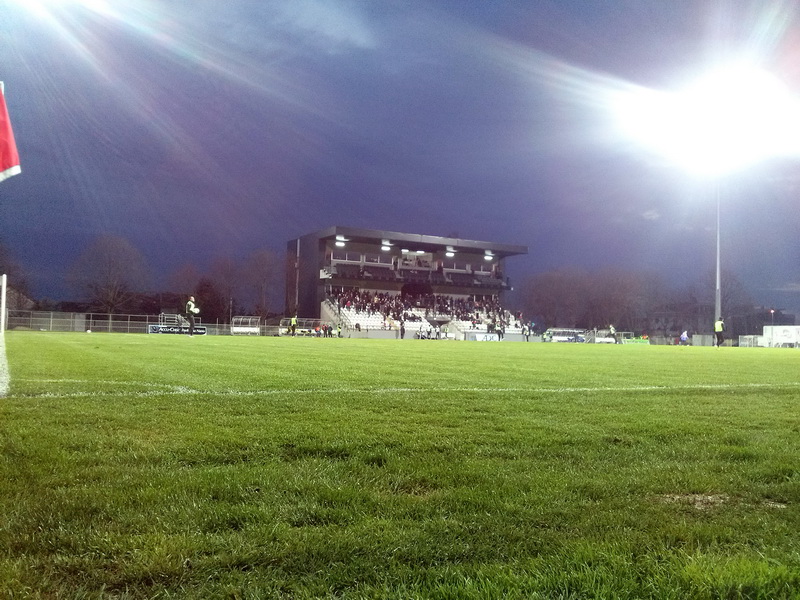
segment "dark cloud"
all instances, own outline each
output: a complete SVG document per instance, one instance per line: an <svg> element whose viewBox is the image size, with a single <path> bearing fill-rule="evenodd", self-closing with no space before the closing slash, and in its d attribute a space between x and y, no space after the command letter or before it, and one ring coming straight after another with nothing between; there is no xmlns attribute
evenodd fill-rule
<svg viewBox="0 0 800 600"><path fill-rule="evenodd" d="M162 278L189 261L204 267L216 256L242 256L264 246L282 252L288 239L335 224L481 239L530 246L531 253L508 264L513 278L562 266L655 270L678 282L697 280L713 267L715 202L709 187L627 146L613 131L604 105L606 92L629 85L666 86L721 53L757 49L774 65L797 65L797 10L789 3L623 0L601 3L572 0L491 2L429 1L367 3L352 1L143 0L50 3L50 14L35 13L23 2L8 4L0 30L1 72L23 162L23 174L0 184L0 239L29 271L35 292L57 297L66 293L63 274L98 234L123 235L139 248ZM769 290L783 290L780 300L794 309L800 270L794 237L798 218L791 206L798 183L792 162L753 170L724 185L723 249L726 263L765 305L778 300Z"/></svg>

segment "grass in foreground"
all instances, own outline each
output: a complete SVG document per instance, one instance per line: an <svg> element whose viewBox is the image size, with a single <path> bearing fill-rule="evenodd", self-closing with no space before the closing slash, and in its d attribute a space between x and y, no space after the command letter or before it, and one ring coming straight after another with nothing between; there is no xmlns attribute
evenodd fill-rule
<svg viewBox="0 0 800 600"><path fill-rule="evenodd" d="M0 401L0 594L6 597L225 598L800 598L800 381L797 376L800 354L790 350L316 339L9 333L5 337L12 379L10 396Z"/></svg>

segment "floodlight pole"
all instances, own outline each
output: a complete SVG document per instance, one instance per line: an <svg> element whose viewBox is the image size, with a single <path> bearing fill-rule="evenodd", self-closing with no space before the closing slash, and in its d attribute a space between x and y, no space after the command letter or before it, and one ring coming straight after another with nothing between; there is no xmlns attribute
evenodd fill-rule
<svg viewBox="0 0 800 600"><path fill-rule="evenodd" d="M716 320L722 317L721 298L721 273L720 250L720 198L719 181L715 181L716 201L716 272L715 295L715 312L712 319Z"/></svg>

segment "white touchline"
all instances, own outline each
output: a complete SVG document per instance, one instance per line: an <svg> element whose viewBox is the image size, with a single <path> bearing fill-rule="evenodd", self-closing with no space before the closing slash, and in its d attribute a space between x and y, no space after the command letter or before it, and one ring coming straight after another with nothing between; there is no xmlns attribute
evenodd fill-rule
<svg viewBox="0 0 800 600"><path fill-rule="evenodd" d="M146 391L82 391L63 393L49 392L13 395L17 397L44 398L68 398L123 395L127 397L145 397L169 395L202 395L251 397L275 395L288 395L341 394L405 394L458 392L499 394L508 393L547 394L617 392L718 390L776 389L800 387L800 382L772 383L714 384L614 386L542 387L385 387L366 388L350 387L245 390L225 389L195 389L178 385L160 384L151 382L111 381L98 381L67 379L62 380L54 379L27 379L23 380L37 383L110 385L124 387L135 387L154 388Z"/></svg>

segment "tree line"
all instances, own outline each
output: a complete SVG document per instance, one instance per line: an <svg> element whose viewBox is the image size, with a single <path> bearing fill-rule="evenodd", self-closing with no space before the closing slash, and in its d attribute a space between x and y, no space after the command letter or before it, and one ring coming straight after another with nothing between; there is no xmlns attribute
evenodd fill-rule
<svg viewBox="0 0 800 600"><path fill-rule="evenodd" d="M143 254L128 240L120 236L104 235L98 237L81 253L68 270L65 280L78 300L75 307L87 311L110 313L149 314L182 312L188 295L194 295L205 322L229 322L231 317L239 314L256 315L267 318L282 310L283 262L271 249L260 249L241 259L222 257L213 260L206 271L202 271L193 263L180 264L170 273L162 284L164 291L153 292L153 274Z"/></svg>
<svg viewBox="0 0 800 600"><path fill-rule="evenodd" d="M617 330L654 335L673 336L685 329L693 333L709 332L717 315L713 315L713 302L715 273L711 272L699 282L690 282L682 287L669 287L658 274L609 268L591 272L574 268L563 268L535 275L525 281L518 299L526 319L536 321L538 330L553 327L592 329L604 329L613 324ZM723 271L721 279L721 295L724 315L731 335L759 334L766 321L767 310L755 308L752 298L734 272Z"/></svg>
<svg viewBox="0 0 800 600"><path fill-rule="evenodd" d="M257 315L268 318L283 312L284 259L271 249L258 250L241 259L223 257L215 258L204 272L192 263L179 264L157 287L144 255L124 237L105 235L96 238L71 265L65 279L77 301L58 303L39 301L38 308L48 310L140 314L157 314L161 312L182 312L187 296L195 296L205 322L228 322L232 316L240 314ZM658 274L610 267L596 271L573 268L561 268L529 277L515 296L515 306L504 306L536 322L538 330L553 327L601 329L613 324L617 330L671 336L685 329L695 332L709 330L714 319L713 308L714 273L709 272L704 280L679 287L666 285ZM721 292L724 315L732 335L758 334L767 322L767 311L754 308L752 299L735 273L723 271ZM4 245L0 243L0 271L8 273L16 290L27 295L29 287L26 274ZM771 318L783 323L784 315L778 310Z"/></svg>

